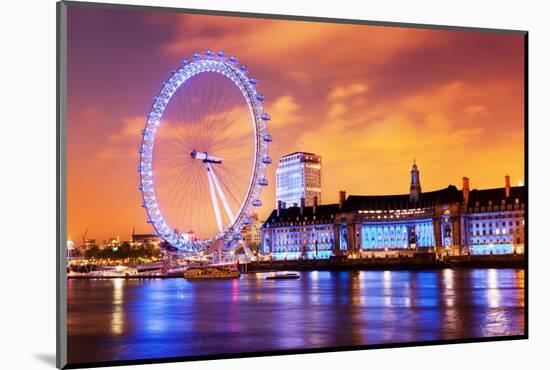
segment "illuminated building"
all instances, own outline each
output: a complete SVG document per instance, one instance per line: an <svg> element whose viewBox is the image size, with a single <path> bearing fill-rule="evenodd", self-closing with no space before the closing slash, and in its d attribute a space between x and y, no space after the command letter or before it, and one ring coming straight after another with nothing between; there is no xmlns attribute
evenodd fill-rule
<svg viewBox="0 0 550 370"><path fill-rule="evenodd" d="M253 244L258 245L260 244L261 236L260 231L261 225L262 227L262 222L258 220L258 215L254 213L250 218L250 222L245 224L241 232L242 237L244 242L249 246Z"/></svg>
<svg viewBox="0 0 550 370"><path fill-rule="evenodd" d="M525 234L524 230L525 220L524 187L511 187L509 176L505 176L505 188L470 191L467 197L467 207L464 222L465 227L463 244L465 250L472 254L491 254L524 253Z"/></svg>
<svg viewBox="0 0 550 370"><path fill-rule="evenodd" d="M271 255L273 259L297 259L328 258L332 256L359 257L377 255L398 255L432 252L438 255L499 254L524 253L524 191L524 186L511 187L509 177L505 176L505 186L501 188L477 190L470 190L469 178L464 178L462 191L451 185L444 189L421 193L418 168L415 163L411 172L410 194L363 196L352 195L346 198L345 192L340 192L339 204L306 207L303 199L300 206L286 207L279 200L277 209L273 211L262 227L262 253Z"/></svg>
<svg viewBox="0 0 550 370"><path fill-rule="evenodd" d="M325 259L331 257L335 248L334 235L334 217L338 210L338 205L317 205L317 197L314 197L312 206L306 208L304 199L302 198L300 205L284 209L282 201L278 201L278 208L274 210L261 229L262 235L262 254L271 254L273 259Z"/></svg>
<svg viewBox="0 0 550 370"><path fill-rule="evenodd" d="M102 249L109 249L116 248L120 247L122 243L121 244L120 237L118 236L116 237L108 237L110 238L104 240L99 246Z"/></svg>
<svg viewBox="0 0 550 370"><path fill-rule="evenodd" d="M154 234L134 234L136 233L132 234L132 242L135 243L140 243L144 244L149 243L154 243L159 244L162 242L162 238Z"/></svg>
<svg viewBox="0 0 550 370"><path fill-rule="evenodd" d="M160 246L163 242L162 238L154 234L135 234L135 232L133 232L131 238L131 242L130 244L134 247L138 247L148 245Z"/></svg>
<svg viewBox="0 0 550 370"><path fill-rule="evenodd" d="M305 198L305 206L312 206L314 197L317 197L318 203L321 204L321 157L312 153L300 152L297 152L284 156L279 161L279 165L276 171L276 200L281 201L289 207L300 205L301 198Z"/></svg>

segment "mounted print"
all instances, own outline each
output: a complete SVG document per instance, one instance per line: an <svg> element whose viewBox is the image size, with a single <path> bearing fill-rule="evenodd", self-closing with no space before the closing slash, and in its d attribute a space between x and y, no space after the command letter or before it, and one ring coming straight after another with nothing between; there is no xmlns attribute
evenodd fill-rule
<svg viewBox="0 0 550 370"><path fill-rule="evenodd" d="M57 367L68 368L473 342L527 338L527 121L526 68L527 32L336 19L62 1L58 5L58 342Z"/></svg>

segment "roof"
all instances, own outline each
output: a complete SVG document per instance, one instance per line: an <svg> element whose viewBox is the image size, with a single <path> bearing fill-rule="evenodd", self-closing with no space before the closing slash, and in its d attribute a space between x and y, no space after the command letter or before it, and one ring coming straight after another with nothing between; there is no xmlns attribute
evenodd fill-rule
<svg viewBox="0 0 550 370"><path fill-rule="evenodd" d="M519 199L519 203L524 203L525 195L525 187L522 186L510 187L510 196L506 199L505 192L505 187L498 188L477 190L478 189L471 190L469 194L468 201L468 207L476 207L476 203L479 202L479 206L487 206L491 200L493 205L501 204L504 199L506 204L511 204L515 203L515 199Z"/></svg>
<svg viewBox="0 0 550 370"><path fill-rule="evenodd" d="M373 210L400 209L426 207L432 206L438 203L449 203L462 202L462 191L458 190L455 186L451 185L443 189L434 191L421 193L417 202L410 201L410 194L390 195L377 195L367 196L351 195L345 200L342 211L347 212L361 210Z"/></svg>
<svg viewBox="0 0 550 370"><path fill-rule="evenodd" d="M283 158L291 156L298 154L303 154L308 155L317 156L316 154L308 152L296 151L298 152L294 152L283 156L280 158Z"/></svg>
<svg viewBox="0 0 550 370"><path fill-rule="evenodd" d="M434 191L421 193L417 202L410 201L410 194L388 195L371 195L367 196L353 195L348 196L340 211L339 204L318 205L315 215L319 219L330 219L339 212L352 212L362 210L376 210L399 209L431 207L443 203L463 203L463 192L451 184L446 188ZM480 190L474 189L469 192L468 207L475 207L476 202L480 202L480 206L486 206L490 200L495 205L500 204L504 198L507 204L515 203L515 199L519 199L522 204L525 198L525 187L511 187L509 198L505 199L505 188L486 189ZM295 221L297 217L307 217L312 220L313 214L313 206L304 207L303 214L300 214L300 206L296 207L282 208L278 217L277 214L277 208L273 210L270 215L262 226L263 228L268 223L272 224L277 222L288 221Z"/></svg>
<svg viewBox="0 0 550 370"><path fill-rule="evenodd" d="M295 221L297 217L307 217L312 219L314 214L312 206L304 207L303 214L300 214L300 207L296 207L282 208L280 210L279 216L277 216L277 209L273 210L270 215L265 222L263 226L268 223L274 223L284 221ZM315 215L317 219L329 219L336 214L339 210L339 204L328 204L326 205L318 205Z"/></svg>

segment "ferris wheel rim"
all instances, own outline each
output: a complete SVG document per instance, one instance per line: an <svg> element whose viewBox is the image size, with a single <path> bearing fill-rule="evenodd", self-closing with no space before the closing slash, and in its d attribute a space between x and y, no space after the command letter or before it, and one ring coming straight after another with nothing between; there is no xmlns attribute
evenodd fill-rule
<svg viewBox="0 0 550 370"><path fill-rule="evenodd" d="M142 206L146 209L148 221L154 228L156 233L171 245L179 250L188 251L198 251L203 250L219 240L227 241L235 239L239 235L244 223L250 216L254 208L261 205L260 196L262 186L267 184L265 177L266 167L271 161L268 155L268 143L273 139L267 132L267 122L270 118L263 108L264 97L256 91L257 80L248 76L248 67L239 64L238 59L234 57L227 57L224 52L213 53L208 51L203 54L195 53L193 61L184 60L179 68L173 71L169 78L162 84L159 94L155 97L147 118L140 148L140 161L138 170L140 174L140 189L143 202ZM252 172L245 196L236 215L221 232L207 239L194 241L184 240L166 221L156 199L153 177L153 150L156 134L160 126L164 112L175 92L191 78L204 72L211 72L220 74L229 80L237 87L245 101L251 116L251 122L254 132L254 154L252 164Z"/></svg>

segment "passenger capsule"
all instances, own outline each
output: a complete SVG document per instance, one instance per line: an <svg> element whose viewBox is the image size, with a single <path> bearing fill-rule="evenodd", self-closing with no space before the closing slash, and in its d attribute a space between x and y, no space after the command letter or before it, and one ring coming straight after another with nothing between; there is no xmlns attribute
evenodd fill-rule
<svg viewBox="0 0 550 370"><path fill-rule="evenodd" d="M266 134L263 136L263 140L266 142L272 142L272 136L270 134Z"/></svg>
<svg viewBox="0 0 550 370"><path fill-rule="evenodd" d="M268 180L265 178L261 178L258 180L258 184L261 186L267 186L268 184Z"/></svg>
<svg viewBox="0 0 550 370"><path fill-rule="evenodd" d="M253 199L252 205L256 207L262 206L262 204L261 200L257 199L255 199L254 201Z"/></svg>
<svg viewBox="0 0 550 370"><path fill-rule="evenodd" d="M262 158L262 162L265 164L270 164L272 163L272 159L268 155L264 155Z"/></svg>
<svg viewBox="0 0 550 370"><path fill-rule="evenodd" d="M238 59L235 57L233 56L229 58L229 61L234 64L237 64L238 63Z"/></svg>
<svg viewBox="0 0 550 370"><path fill-rule="evenodd" d="M267 121L271 119L271 116L267 113L262 113L261 118L262 120Z"/></svg>

